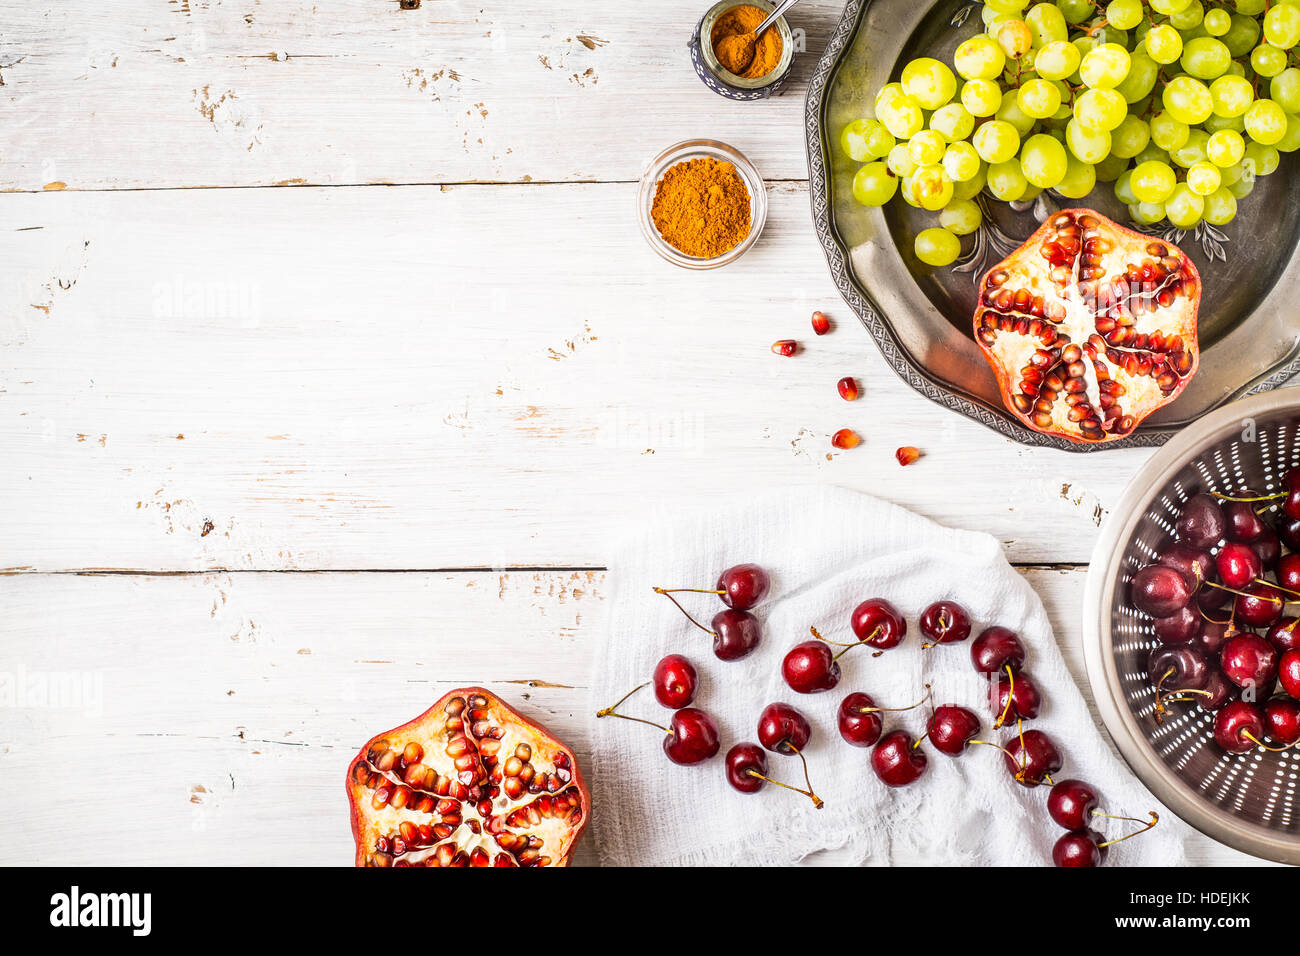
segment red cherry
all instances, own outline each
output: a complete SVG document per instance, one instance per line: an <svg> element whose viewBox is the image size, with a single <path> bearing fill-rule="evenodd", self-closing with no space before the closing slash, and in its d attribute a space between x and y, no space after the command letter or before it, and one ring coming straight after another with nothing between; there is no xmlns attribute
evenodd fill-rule
<svg viewBox="0 0 1300 956"><path fill-rule="evenodd" d="M928 648L938 644L962 642L969 637L971 630L971 619L963 607L951 601L939 601L931 604L923 611L919 623L921 632L928 640L922 647Z"/></svg>
<svg viewBox="0 0 1300 956"><path fill-rule="evenodd" d="M1022 672L1010 677L1005 676L999 680L997 703L995 716L995 729L1008 722L1013 722L1017 719L1028 720L1038 717L1041 705L1041 696L1035 684L1026 673Z"/></svg>
<svg viewBox="0 0 1300 956"><path fill-rule="evenodd" d="M924 753L917 748L909 734L902 730L896 730L884 736L874 747L871 757L872 766L879 779L891 788L903 787L915 781L925 772L928 762Z"/></svg>
<svg viewBox="0 0 1300 956"><path fill-rule="evenodd" d="M1190 643L1208 657L1212 657L1218 654L1226 641L1235 631L1230 632L1226 622L1206 620L1202 624L1198 633Z"/></svg>
<svg viewBox="0 0 1300 956"><path fill-rule="evenodd" d="M1221 670L1211 670L1204 688L1195 695L1199 709L1208 713L1216 712L1228 703L1235 695L1237 688L1223 676Z"/></svg>
<svg viewBox="0 0 1300 956"><path fill-rule="evenodd" d="M1300 646L1300 618L1288 616L1281 619L1269 629L1266 636L1269 641L1282 653Z"/></svg>
<svg viewBox="0 0 1300 956"><path fill-rule="evenodd" d="M1247 632L1234 636L1223 645L1220 657L1221 668L1225 676L1239 687L1251 687L1258 691L1271 683L1278 673L1278 651L1271 643L1255 634Z"/></svg>
<svg viewBox="0 0 1300 956"><path fill-rule="evenodd" d="M710 621L713 635L713 649L715 656L724 661L732 661L740 659L751 653L761 641L762 627L758 619L750 612L728 608L717 613Z"/></svg>
<svg viewBox="0 0 1300 956"><path fill-rule="evenodd" d="M1282 696L1268 701L1264 707L1264 719L1268 735L1280 745L1288 746L1300 740L1300 703Z"/></svg>
<svg viewBox="0 0 1300 956"><path fill-rule="evenodd" d="M846 696L841 703L837 715L837 723L841 737L852 746L871 747L879 740L882 730L882 720L879 709L873 699L865 693L855 692Z"/></svg>
<svg viewBox="0 0 1300 956"><path fill-rule="evenodd" d="M787 653L782 664L782 675L788 686L799 693L809 694L830 690L838 684L841 676L841 669L833 653L826 643L816 640L810 640L798 644Z"/></svg>
<svg viewBox="0 0 1300 956"><path fill-rule="evenodd" d="M684 765L692 765L712 758L720 748L719 732L715 722L708 714L700 710L688 707L675 712L670 720L670 734L664 738L663 749L671 761Z"/></svg>
<svg viewBox="0 0 1300 956"><path fill-rule="evenodd" d="M928 726L928 739L935 749L950 756L957 756L963 753L979 731L981 726L978 716L969 709L955 705L943 705L936 708Z"/></svg>
<svg viewBox="0 0 1300 956"><path fill-rule="evenodd" d="M1276 567L1280 560L1281 552L1281 545L1278 535L1270 528L1266 527L1262 534L1249 545L1259 558L1263 567L1271 569Z"/></svg>
<svg viewBox="0 0 1300 956"><path fill-rule="evenodd" d="M1067 830L1081 830L1086 828L1099 804L1098 794L1089 784L1076 779L1059 780L1052 788L1047 799L1048 811L1054 821Z"/></svg>
<svg viewBox="0 0 1300 956"><path fill-rule="evenodd" d="M1233 542L1224 545L1216 557L1216 565L1222 583L1230 588L1241 589L1256 579L1262 573L1262 562L1254 550L1246 544Z"/></svg>
<svg viewBox="0 0 1300 956"><path fill-rule="evenodd" d="M1278 584L1287 590L1300 592L1300 554L1290 553L1279 559L1276 572Z"/></svg>
<svg viewBox="0 0 1300 956"><path fill-rule="evenodd" d="M1130 595L1135 607L1152 617L1167 617L1189 604L1193 595L1192 587L1182 573L1165 565L1149 565L1136 572L1130 584ZM1257 558L1250 552L1252 558L1257 562Z"/></svg>
<svg viewBox="0 0 1300 956"><path fill-rule="evenodd" d="M1201 630L1203 621L1201 615L1191 607L1185 607L1168 617L1155 619L1152 623L1154 633L1157 640L1166 644L1183 644L1192 641Z"/></svg>
<svg viewBox="0 0 1300 956"><path fill-rule="evenodd" d="M738 611L746 611L759 604L768 593L770 586L770 578L765 570L756 564L747 563L737 565L724 570L717 581L716 588L723 593L720 596L724 604Z"/></svg>
<svg viewBox="0 0 1300 956"><path fill-rule="evenodd" d="M1009 772L1018 783L1028 788L1036 787L1062 767L1062 760L1058 749L1047 735L1037 730L1027 730L1012 737L1006 748L1004 762Z"/></svg>
<svg viewBox="0 0 1300 956"><path fill-rule="evenodd" d="M1245 753L1255 748L1264 735L1264 723L1263 712L1257 704L1241 700L1226 704L1216 715L1213 732L1214 737L1219 746L1228 752L1238 754Z"/></svg>
<svg viewBox="0 0 1300 956"><path fill-rule="evenodd" d="M859 641L881 650L892 648L898 645L906 634L906 621L894 605L882 598L873 598L864 601L855 608L851 616L851 627Z"/></svg>
<svg viewBox="0 0 1300 956"><path fill-rule="evenodd" d="M1104 853L1098 844L1103 840L1100 834L1090 829L1085 829L1064 834L1058 839L1053 848L1053 864L1058 867L1096 867L1101 865Z"/></svg>
<svg viewBox="0 0 1300 956"><path fill-rule="evenodd" d="M1282 506L1282 510L1290 519L1300 519L1300 468L1291 468L1284 477L1283 483L1287 496Z"/></svg>
<svg viewBox="0 0 1300 956"><path fill-rule="evenodd" d="M1241 595L1237 596L1234 605L1234 614L1238 620L1250 627L1269 627L1276 623L1281 617L1286 605L1284 599L1276 589L1261 580L1247 586Z"/></svg>
<svg viewBox="0 0 1300 956"><path fill-rule="evenodd" d="M1255 511L1251 503L1236 501L1226 501L1222 507L1226 522L1225 537L1231 541L1241 543L1249 543L1255 541L1264 533L1266 526Z"/></svg>
<svg viewBox="0 0 1300 956"><path fill-rule="evenodd" d="M973 666L978 673L989 674L1001 672L1009 665L1013 671L1018 671L1025 661L1026 652L1016 633L1004 627L993 626L984 630L971 645L971 657Z"/></svg>
<svg viewBox="0 0 1300 956"><path fill-rule="evenodd" d="M1300 699L1300 649L1293 648L1285 652L1281 657L1279 664L1279 680L1286 693L1293 698Z"/></svg>
<svg viewBox="0 0 1300 956"><path fill-rule="evenodd" d="M1159 557L1157 563L1178 570L1190 584L1194 592L1198 591L1204 582L1213 578L1216 573L1215 557L1208 551L1196 548L1178 541Z"/></svg>
<svg viewBox="0 0 1300 956"><path fill-rule="evenodd" d="M683 655L671 654L660 660L653 671L653 683L655 695L660 704L673 710L685 707L693 700L698 688L698 676L695 666Z"/></svg>
<svg viewBox="0 0 1300 956"><path fill-rule="evenodd" d="M802 751L810 739L811 729L809 722L796 708L784 703L771 703L761 712L757 729L757 733L760 743L768 750L784 754L791 754Z"/></svg>
<svg viewBox="0 0 1300 956"><path fill-rule="evenodd" d="M767 783L802 794L810 798L817 809L823 808L823 801L810 790L803 790L774 780L767 776L767 760L764 752L758 745L746 742L733 746L726 755L726 777L733 787L743 793L757 793Z"/></svg>

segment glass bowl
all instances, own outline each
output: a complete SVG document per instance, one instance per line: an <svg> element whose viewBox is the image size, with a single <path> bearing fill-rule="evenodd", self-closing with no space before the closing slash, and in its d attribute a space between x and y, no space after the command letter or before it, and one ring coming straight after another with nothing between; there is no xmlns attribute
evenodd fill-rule
<svg viewBox="0 0 1300 956"><path fill-rule="evenodd" d="M741 257L756 241L764 226L767 213L767 198L763 181L754 165L739 151L725 143L703 139L685 141L669 147L649 161L641 177L638 192L638 216L643 234L650 245L662 258L681 267L691 269L711 269L726 265ZM741 242L726 252L712 258L702 258L686 255L672 246L659 234L651 215L656 187L666 170L677 163L698 158L711 158L731 163L742 178L750 195L750 232Z"/></svg>

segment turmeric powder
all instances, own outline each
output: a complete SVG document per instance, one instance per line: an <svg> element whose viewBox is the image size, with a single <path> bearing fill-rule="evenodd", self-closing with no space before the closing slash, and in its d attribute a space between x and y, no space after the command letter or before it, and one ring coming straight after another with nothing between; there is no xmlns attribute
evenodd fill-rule
<svg viewBox="0 0 1300 956"><path fill-rule="evenodd" d="M714 258L733 248L747 237L751 228L749 189L732 163L702 156L669 167L657 185L651 215L656 228L666 242L685 255L701 258Z"/></svg>
<svg viewBox="0 0 1300 956"><path fill-rule="evenodd" d="M751 4L742 4L726 10L714 23L710 39L714 52L724 69L737 76L747 79L758 79L770 73L781 63L784 42L775 26L767 28L761 37L755 37L753 32L767 16L766 12Z"/></svg>

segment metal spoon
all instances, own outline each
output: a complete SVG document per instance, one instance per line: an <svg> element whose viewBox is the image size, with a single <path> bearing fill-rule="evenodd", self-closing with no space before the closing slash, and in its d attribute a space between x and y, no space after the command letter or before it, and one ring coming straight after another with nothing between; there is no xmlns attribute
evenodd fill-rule
<svg viewBox="0 0 1300 956"><path fill-rule="evenodd" d="M768 17L753 31L753 35L757 38L769 27L787 11L799 0L782 0Z"/></svg>

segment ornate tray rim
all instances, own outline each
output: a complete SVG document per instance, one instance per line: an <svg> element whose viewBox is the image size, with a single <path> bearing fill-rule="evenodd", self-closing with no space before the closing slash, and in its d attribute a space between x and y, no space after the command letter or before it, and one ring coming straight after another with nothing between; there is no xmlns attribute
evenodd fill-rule
<svg viewBox="0 0 1300 956"><path fill-rule="evenodd" d="M908 385L935 403L966 416L1019 443L1084 453L1123 448L1160 446L1187 426L1143 426L1126 439L1097 445L1077 443L1033 431L1014 418L1008 411L960 393L933 378L915 364L899 343L888 320L866 291L855 283L848 265L848 253L831 224L827 151L831 148L824 133L822 121L829 82L838 70L842 54L858 31L862 13L873 0L847 0L844 11L810 78L805 99L805 133L809 178L809 194L814 228L825 255L831 276L840 294L871 335L889 365ZM1206 413L1234 401L1274 389L1300 372L1300 355L1293 351L1292 358L1223 398Z"/></svg>

